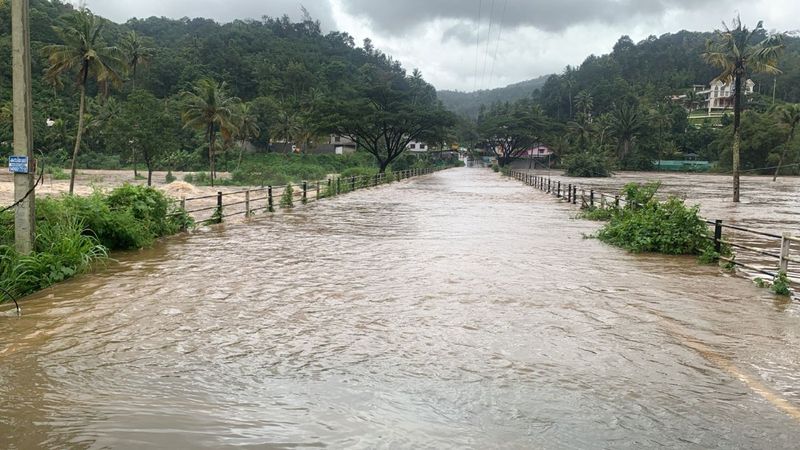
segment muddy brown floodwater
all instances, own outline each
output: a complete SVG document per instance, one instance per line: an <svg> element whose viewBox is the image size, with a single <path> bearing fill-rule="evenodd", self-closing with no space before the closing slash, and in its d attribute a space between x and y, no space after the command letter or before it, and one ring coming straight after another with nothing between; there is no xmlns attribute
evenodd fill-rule
<svg viewBox="0 0 800 450"><path fill-rule="evenodd" d="M315 203L294 211L176 237L153 249L119 256L106 270L59 285L23 301L23 317L0 316L0 446L7 448L170 448L248 446L263 448L315 447L388 448L795 448L800 439L800 308L741 278L729 276L716 267L698 266L692 258L632 255L581 236L595 231L596 223L574 219L573 207L484 169L456 169Z"/></svg>

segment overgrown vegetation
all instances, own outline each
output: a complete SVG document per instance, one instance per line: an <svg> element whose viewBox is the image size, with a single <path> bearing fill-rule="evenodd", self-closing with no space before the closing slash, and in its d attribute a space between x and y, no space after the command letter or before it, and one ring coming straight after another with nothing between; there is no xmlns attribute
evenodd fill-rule
<svg viewBox="0 0 800 450"><path fill-rule="evenodd" d="M599 153L582 152L569 155L563 159L562 166L567 176L576 177L607 177L611 176L611 164L605 154Z"/></svg>
<svg viewBox="0 0 800 450"><path fill-rule="evenodd" d="M284 189L283 193L280 200L280 206L283 208L292 208L293 206L294 190L292 185L288 184Z"/></svg>
<svg viewBox="0 0 800 450"><path fill-rule="evenodd" d="M22 296L89 270L95 262L102 261L110 251L136 249L151 245L156 238L176 233L191 225L192 221L186 213L178 210L162 192L148 187L127 185L116 189L107 194L96 192L88 197L64 196L56 198L44 198L37 201L37 231L34 254L23 256L16 253L13 244L13 216L8 212L0 217L0 286L16 296Z"/></svg>
<svg viewBox="0 0 800 450"><path fill-rule="evenodd" d="M651 252L678 255L702 255L707 258L714 253L711 230L699 216L698 206L687 207L682 200L672 197L663 202L658 200L655 195L659 187L658 182L644 185L629 184L624 187L625 206L620 208L612 208L608 222L596 235L602 241L635 252Z"/></svg>

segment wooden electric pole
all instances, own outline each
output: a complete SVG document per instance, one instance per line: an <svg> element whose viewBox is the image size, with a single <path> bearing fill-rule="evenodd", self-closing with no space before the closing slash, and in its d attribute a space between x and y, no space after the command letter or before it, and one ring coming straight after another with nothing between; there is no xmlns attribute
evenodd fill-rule
<svg viewBox="0 0 800 450"><path fill-rule="evenodd" d="M32 253L34 246L35 220L34 168L33 157L31 71L30 37L29 26L29 0L12 0L12 42L13 106L13 144L14 156L26 158L27 168L24 173L14 172L15 202L22 202L17 205L15 215L15 249L22 254Z"/></svg>

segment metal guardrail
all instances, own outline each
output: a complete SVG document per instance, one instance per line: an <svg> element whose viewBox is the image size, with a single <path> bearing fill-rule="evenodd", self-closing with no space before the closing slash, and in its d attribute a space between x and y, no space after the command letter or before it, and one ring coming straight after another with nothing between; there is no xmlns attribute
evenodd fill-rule
<svg viewBox="0 0 800 450"><path fill-rule="evenodd" d="M766 257L771 261L775 260L776 266L757 267L755 262L742 262L734 258L720 257L723 262L776 278L781 273L786 274L791 282L796 285L800 283L800 272L794 273L790 272L789 263L800 265L800 260L791 256L791 243L800 243L800 236L796 237L788 233L779 234L765 232L725 223L721 220L709 220L703 219L706 223L714 228L713 239L717 253L721 253L723 245L742 250L750 254ZM576 204L580 198L581 209L600 207L605 209L611 205L618 207L626 202L619 193L604 193L590 189L579 189L577 185L570 183L563 185L560 180L554 180L548 176L541 176L521 171L508 171L508 176L572 204ZM736 231L768 240L765 244L768 248L758 248L731 237L725 238L724 233L725 229Z"/></svg>

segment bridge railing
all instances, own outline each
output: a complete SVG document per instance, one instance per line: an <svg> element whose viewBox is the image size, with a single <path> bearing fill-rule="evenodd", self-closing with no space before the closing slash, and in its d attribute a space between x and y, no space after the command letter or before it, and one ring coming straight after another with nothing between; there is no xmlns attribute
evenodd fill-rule
<svg viewBox="0 0 800 450"><path fill-rule="evenodd" d="M415 169L364 176L354 176L348 177L332 176L322 180L306 181L296 184L258 187L229 192L219 191L215 194L180 199L180 209L191 216L198 225L221 223L227 219L239 216L247 218L261 212L274 212L280 208L289 206L289 198L292 206L303 204L367 188L372 188L393 182L433 173L445 168L427 168L425 169ZM286 193L291 186L291 194Z"/></svg>
<svg viewBox="0 0 800 450"><path fill-rule="evenodd" d="M779 234L756 230L717 220L702 219L713 229L713 240L716 250L719 254L725 245L733 251L733 257L719 257L722 261L730 265L743 268L753 276L757 274L765 275L775 278L781 273L785 274L794 285L800 284L800 259L792 254L792 243L800 243L800 238L786 232ZM511 170L509 176L551 195L560 200L575 205L580 204L581 209L607 208L624 206L627 202L620 192L601 192L591 188L585 188L573 183L564 183L560 180L523 171Z"/></svg>

